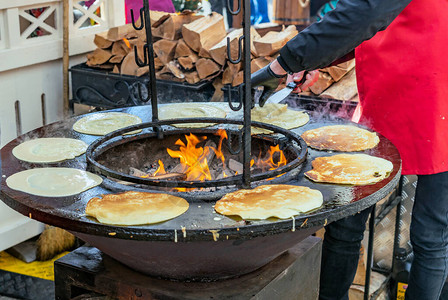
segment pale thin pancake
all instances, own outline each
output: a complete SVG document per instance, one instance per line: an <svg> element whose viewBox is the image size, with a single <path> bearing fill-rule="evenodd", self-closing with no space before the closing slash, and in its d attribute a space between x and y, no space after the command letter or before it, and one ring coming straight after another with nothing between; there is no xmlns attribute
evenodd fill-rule
<svg viewBox="0 0 448 300"><path fill-rule="evenodd" d="M19 172L8 177L6 180L7 185L12 189L21 191L29 194L48 197L61 197L75 195L98 185L102 183L102 178L99 176L82 170L70 168L36 168Z"/></svg>
<svg viewBox="0 0 448 300"><path fill-rule="evenodd" d="M27 141L13 148L12 152L15 157L23 161L38 163L48 163L61 161L74 158L85 153L88 146L84 141L68 138L38 138L36 139Z"/></svg>
<svg viewBox="0 0 448 300"><path fill-rule="evenodd" d="M306 124L309 120L309 115L305 112L301 111L297 111L288 109L286 104L278 104L268 103L261 107L257 106L252 109L251 114L252 121L256 121L274 125L287 129L297 128ZM259 128L252 127L252 134L270 133L271 131Z"/></svg>
<svg viewBox="0 0 448 300"><path fill-rule="evenodd" d="M320 182L343 184L364 185L378 182L389 176L393 169L393 165L390 161L380 158L364 154L341 154L328 157L319 157L312 161L312 165L313 169L304 174L313 181Z"/></svg>
<svg viewBox="0 0 448 300"><path fill-rule="evenodd" d="M379 138L376 133L355 126L345 125L335 125L331 126L326 126L306 131L302 135L302 137L310 147L321 150L348 151L346 152L360 151L373 148L379 143Z"/></svg>
<svg viewBox="0 0 448 300"><path fill-rule="evenodd" d="M159 119L162 120L170 119L189 118L226 118L226 113L223 109L213 106L205 104L199 103L177 103L175 104L170 104L159 107ZM180 127L191 127L193 128L210 126L215 124L207 123L185 123L183 124L173 124L173 126Z"/></svg>
<svg viewBox="0 0 448 300"><path fill-rule="evenodd" d="M323 197L320 191L301 186L283 185L279 184L277 185L263 185L250 190L240 190L225 195L223 198L216 202L215 209L218 213L225 215L237 215L245 219L266 219L272 217L276 217L282 219L290 218L301 213L308 212L321 206L323 202Z"/></svg>
<svg viewBox="0 0 448 300"><path fill-rule="evenodd" d="M130 114L118 112L107 112L103 113L99 113L91 114L78 120L73 126L73 129L78 132L93 135L105 135L113 131L129 126L142 123L142 120L137 116ZM133 134L142 130L126 133L129 134Z"/></svg>
<svg viewBox="0 0 448 300"><path fill-rule="evenodd" d="M124 193L103 195L102 198L92 198L87 204L85 211L87 215L94 217L101 223L119 225L137 225L159 223L176 217L186 212L189 208L189 204L185 199L167 194L129 191Z"/></svg>

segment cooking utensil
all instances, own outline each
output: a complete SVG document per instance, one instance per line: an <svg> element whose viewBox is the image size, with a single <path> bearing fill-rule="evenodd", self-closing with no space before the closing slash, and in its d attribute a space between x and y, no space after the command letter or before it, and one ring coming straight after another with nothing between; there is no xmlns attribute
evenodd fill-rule
<svg viewBox="0 0 448 300"><path fill-rule="evenodd" d="M293 81L287 84L286 87L276 92L268 98L266 102L264 103L272 103L277 104L279 103L287 97L288 97L293 90L298 86L302 85L306 80L306 76L309 72L305 71L301 80L297 82Z"/></svg>

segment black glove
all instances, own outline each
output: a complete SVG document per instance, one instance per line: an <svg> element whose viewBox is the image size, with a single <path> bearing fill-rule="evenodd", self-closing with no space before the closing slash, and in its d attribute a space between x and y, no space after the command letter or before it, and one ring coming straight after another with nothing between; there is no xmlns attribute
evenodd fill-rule
<svg viewBox="0 0 448 300"><path fill-rule="evenodd" d="M259 104L261 108L270 96L275 91L279 84L281 80L279 80L287 75L277 75L271 70L270 65L268 65L257 71L251 75L251 86L253 87L260 86L264 87L263 91L259 99Z"/></svg>

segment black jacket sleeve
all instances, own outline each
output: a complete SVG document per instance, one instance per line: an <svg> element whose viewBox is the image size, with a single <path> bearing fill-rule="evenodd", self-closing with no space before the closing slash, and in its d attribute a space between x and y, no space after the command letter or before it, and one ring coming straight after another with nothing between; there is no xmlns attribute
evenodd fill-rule
<svg viewBox="0 0 448 300"><path fill-rule="evenodd" d="M321 21L313 24L301 32L291 40L280 50L280 55L277 60L283 68L289 72L297 72L303 70L313 70L327 66L337 59L352 51L358 45L374 36L377 32L386 28L412 0L340 0L337 4L336 8L325 15Z"/></svg>

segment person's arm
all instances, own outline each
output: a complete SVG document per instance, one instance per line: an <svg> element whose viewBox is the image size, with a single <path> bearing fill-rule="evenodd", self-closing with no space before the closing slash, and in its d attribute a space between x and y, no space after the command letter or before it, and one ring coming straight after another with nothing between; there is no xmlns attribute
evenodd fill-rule
<svg viewBox="0 0 448 300"><path fill-rule="evenodd" d="M327 66L337 59L347 54L364 41L369 39L374 36L377 32L386 28L412 0L340 0L337 4L336 8L325 15L322 21L311 25L296 36L285 45L280 51L280 56L276 59L284 71L295 73L304 70L313 70ZM279 74L273 67L273 71L277 74Z"/></svg>

